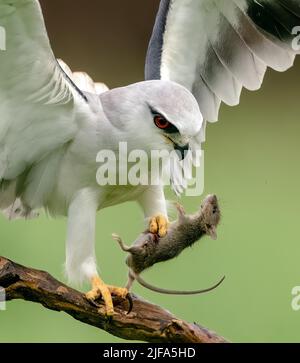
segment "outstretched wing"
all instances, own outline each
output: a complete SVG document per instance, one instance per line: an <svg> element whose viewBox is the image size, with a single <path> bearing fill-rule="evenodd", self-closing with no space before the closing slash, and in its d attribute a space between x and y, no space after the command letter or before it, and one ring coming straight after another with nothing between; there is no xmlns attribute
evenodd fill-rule
<svg viewBox="0 0 300 363"><path fill-rule="evenodd" d="M0 180L12 180L19 176L28 166L33 164L63 145L71 139L76 131L76 126L72 117L72 113L75 103L85 102L85 96L74 84L60 66L53 54L49 42L39 2L35 0L0 0L0 34L2 46L0 53Z"/></svg>
<svg viewBox="0 0 300 363"><path fill-rule="evenodd" d="M205 120L214 121L218 120L218 114L221 101L229 105L238 105L242 88L253 90L259 89L261 85L268 66L278 71L284 71L292 66L298 47L296 36L297 28L300 24L300 0L161 0L160 6L147 55L145 72L147 79L162 79L175 81L187 87L194 95L199 103L200 109Z"/></svg>

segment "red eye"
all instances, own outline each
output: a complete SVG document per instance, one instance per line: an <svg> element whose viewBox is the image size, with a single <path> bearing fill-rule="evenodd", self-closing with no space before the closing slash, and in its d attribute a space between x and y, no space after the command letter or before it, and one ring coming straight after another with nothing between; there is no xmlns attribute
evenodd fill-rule
<svg viewBox="0 0 300 363"><path fill-rule="evenodd" d="M161 129L165 129L169 127L170 126L170 122L167 121L164 117L160 116L155 116L154 118L154 122L157 127Z"/></svg>

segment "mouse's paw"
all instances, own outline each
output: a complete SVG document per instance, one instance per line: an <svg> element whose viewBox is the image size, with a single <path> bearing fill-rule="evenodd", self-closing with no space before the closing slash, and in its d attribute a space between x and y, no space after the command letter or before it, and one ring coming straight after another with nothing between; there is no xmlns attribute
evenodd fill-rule
<svg viewBox="0 0 300 363"><path fill-rule="evenodd" d="M169 224L168 218L165 216L160 214L150 218L149 227L149 231L154 234L158 234L160 237L164 237L167 233L167 231Z"/></svg>

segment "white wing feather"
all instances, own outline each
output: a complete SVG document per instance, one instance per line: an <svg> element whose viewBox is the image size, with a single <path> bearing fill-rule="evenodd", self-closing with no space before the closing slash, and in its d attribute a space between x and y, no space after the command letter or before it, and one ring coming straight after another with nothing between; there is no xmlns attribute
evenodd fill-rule
<svg viewBox="0 0 300 363"><path fill-rule="evenodd" d="M293 28L300 24L300 0L161 0L160 5L148 50L145 69L146 79L160 79L174 81L184 86L193 93L199 104L204 120L209 121L217 121L221 101L232 106L239 104L242 87L254 90L260 89L267 67L270 67L278 71L284 71L293 65L294 59L297 52L292 46L293 42ZM190 148L193 153L201 148L201 144L205 139L205 121L202 128L190 144ZM177 168L174 168L173 188L179 195L185 187L185 181L179 181ZM189 163L186 169L190 170L193 164Z"/></svg>
<svg viewBox="0 0 300 363"><path fill-rule="evenodd" d="M35 0L0 0L0 26L5 32L6 37L5 50L0 52L0 208L5 209L10 217L28 216L32 207L41 207L51 194L55 181L55 168L60 160L62 148L74 138L78 129L76 114L80 104L86 103L85 94L74 85L65 67L64 71L55 58L52 52L39 3ZM30 208L25 201L30 201ZM21 208L14 206L21 203Z"/></svg>
<svg viewBox="0 0 300 363"><path fill-rule="evenodd" d="M62 71L52 53L39 4L36 0L0 0L0 26L6 30L6 51L0 51L0 113L1 117L0 128L0 179L12 180L22 173L28 165L32 164L71 139L76 131L76 127L70 115L74 105L73 99L75 92Z"/></svg>
<svg viewBox="0 0 300 363"><path fill-rule="evenodd" d="M258 90L261 85L268 66L278 71L283 71L292 66L297 51L292 48L293 33L292 28L300 24L300 0L161 0L161 4L153 34L150 43L146 63L146 79L157 78L174 81L187 87L195 96L199 103L204 119L211 121L217 121L221 101L229 105L238 105L242 87L252 90Z"/></svg>

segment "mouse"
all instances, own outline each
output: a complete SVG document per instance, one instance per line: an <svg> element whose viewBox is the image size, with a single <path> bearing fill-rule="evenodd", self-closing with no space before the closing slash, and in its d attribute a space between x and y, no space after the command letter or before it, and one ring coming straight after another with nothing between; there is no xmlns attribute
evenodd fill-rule
<svg viewBox="0 0 300 363"><path fill-rule="evenodd" d="M191 246L203 236L208 235L213 239L217 239L217 234L216 229L221 219L221 215L217 195L211 194L204 199L199 210L194 214L190 215L186 213L183 207L178 203L175 204L177 211L177 220L170 224L166 236L160 237L156 234L154 234L147 230L140 234L130 247L125 244L120 236L116 234L111 235L115 241L117 241L122 250L127 253L126 263L129 269L126 288L130 291L135 280L144 287L155 292L166 294L181 295L190 295L199 294L211 291L217 288L224 280L225 275L214 285L206 289L186 291L182 290L173 290L160 288L150 284L143 279L140 274L145 270L157 263L173 259L181 253L185 249Z"/></svg>

